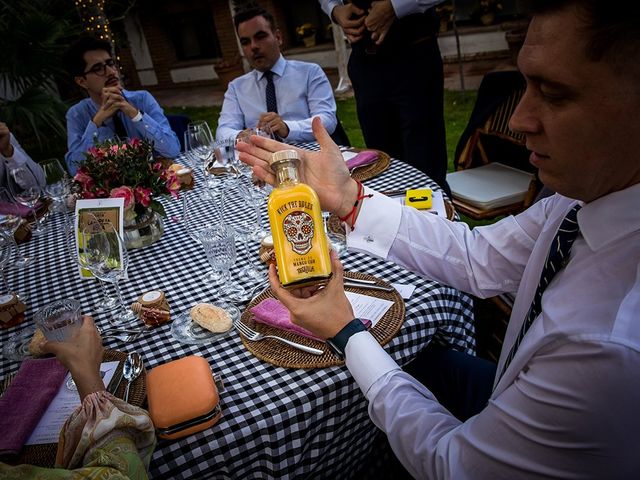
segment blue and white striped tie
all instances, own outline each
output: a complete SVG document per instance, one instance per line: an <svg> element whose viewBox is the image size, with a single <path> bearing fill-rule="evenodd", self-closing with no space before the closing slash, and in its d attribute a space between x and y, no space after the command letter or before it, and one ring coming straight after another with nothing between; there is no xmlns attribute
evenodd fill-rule
<svg viewBox="0 0 640 480"><path fill-rule="evenodd" d="M552 243L531 305L528 314L514 343L507 357L499 378L503 375L513 359L518 348L528 330L541 311L541 301L544 291L558 272L565 267L569 260L571 248L579 232L579 226L577 222L577 213L581 206L576 204L566 215Z"/></svg>

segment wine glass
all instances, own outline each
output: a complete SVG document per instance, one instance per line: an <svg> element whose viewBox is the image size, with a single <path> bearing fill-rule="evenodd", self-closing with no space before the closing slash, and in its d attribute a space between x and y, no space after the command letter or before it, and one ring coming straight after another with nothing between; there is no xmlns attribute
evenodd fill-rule
<svg viewBox="0 0 640 480"><path fill-rule="evenodd" d="M230 268L235 264L236 258L235 240L233 229L220 224L203 230L200 240L203 247L208 261L213 269L221 271L222 278L217 289L219 295L234 302L243 302L247 300L247 295L245 289L238 283L231 280Z"/></svg>
<svg viewBox="0 0 640 480"><path fill-rule="evenodd" d="M243 195L246 202L249 206L254 207L255 215L255 230L253 236L253 238L259 241L270 233L262 227L262 207L269 193L264 183L260 181L254 181L250 178L243 177L239 180L237 185L239 192Z"/></svg>
<svg viewBox="0 0 640 480"><path fill-rule="evenodd" d="M201 200L192 192L183 192L184 204L183 219L183 223L187 233L190 237L198 243L202 244L201 240L203 235L206 230L214 227L220 223L220 218L216 215L218 209L214 208L210 210L205 207L215 201L212 200ZM212 267L202 278L206 283L217 284L221 281L222 277L221 272Z"/></svg>
<svg viewBox="0 0 640 480"><path fill-rule="evenodd" d="M32 229L32 235L39 235L43 233L45 229L37 215L35 208L39 201L42 191L40 186L37 180L31 171L27 166L21 166L16 168L10 169L8 178L8 182L11 193L18 203L30 209L33 215L35 221L35 225Z"/></svg>
<svg viewBox="0 0 640 480"><path fill-rule="evenodd" d="M235 145L235 138L229 138L227 139L219 140L214 143L214 152L217 162L221 164L233 179L237 178L240 172L235 167L236 158Z"/></svg>
<svg viewBox="0 0 640 480"><path fill-rule="evenodd" d="M15 240L15 232L19 227L22 220L20 208L12 194L5 188L0 188L0 220L0 231L9 234L14 245L16 254L11 264L16 267L23 268L32 263L34 258L22 255L18 246Z"/></svg>
<svg viewBox="0 0 640 480"><path fill-rule="evenodd" d="M65 169L62 166L59 160L55 158L51 158L41 161L40 163L45 175L46 184L44 188L45 192L54 202L55 209L59 211L60 207L64 213L66 209L66 199L70 192L71 180Z"/></svg>
<svg viewBox="0 0 640 480"><path fill-rule="evenodd" d="M10 264L15 253L16 244L13 238L13 233L4 232L0 232L0 272L2 279L2 295L12 293L7 280L5 270L8 264Z"/></svg>
<svg viewBox="0 0 640 480"><path fill-rule="evenodd" d="M72 261L82 268L85 268L78 250L76 242L80 243L79 235L76 237L75 224L75 214L71 213L68 217L68 221L65 224L67 235L67 240L66 244ZM94 277L100 285L102 297L93 307L93 311L98 312L112 310L119 306L119 301L117 297L109 293L108 288L108 283L96 277ZM89 218L88 222L98 222L97 218L92 214L88 214Z"/></svg>
<svg viewBox="0 0 640 480"><path fill-rule="evenodd" d="M250 245L257 247L259 240L256 236L257 226L255 209L247 205L243 197L237 188L227 188L224 192L222 213L224 224L233 229L238 239L243 242L247 264L240 272L241 277L256 281L261 281L265 279L266 272L253 261ZM253 249L257 252L257 248Z"/></svg>
<svg viewBox="0 0 640 480"><path fill-rule="evenodd" d="M188 148L190 155L199 161L204 175L206 188L202 194L202 199L211 199L215 194L216 183L214 178L210 171L215 161L214 151L214 143L210 128L206 122L201 121L188 124L185 149Z"/></svg>
<svg viewBox="0 0 640 480"><path fill-rule="evenodd" d="M241 131L236 138L236 144L240 142L251 144L251 136L254 135L273 139L274 137L271 131L268 127L263 127L261 128L252 128ZM244 176L248 178L252 178L252 167L240 161L237 154L234 157L234 167Z"/></svg>
<svg viewBox="0 0 640 480"><path fill-rule="evenodd" d="M346 236L337 232L332 231L329 225L330 214L327 212L322 212L324 228L325 233L331 247L336 253L340 257L347 251Z"/></svg>
<svg viewBox="0 0 640 480"><path fill-rule="evenodd" d="M97 278L106 282L113 284L119 304L109 321L114 325L122 325L134 321L136 317L133 311L125 305L118 282L122 278L126 276L129 261L129 257L122 238L111 223L103 225L99 222L90 221L81 232L81 248L78 256L81 265L88 270Z"/></svg>

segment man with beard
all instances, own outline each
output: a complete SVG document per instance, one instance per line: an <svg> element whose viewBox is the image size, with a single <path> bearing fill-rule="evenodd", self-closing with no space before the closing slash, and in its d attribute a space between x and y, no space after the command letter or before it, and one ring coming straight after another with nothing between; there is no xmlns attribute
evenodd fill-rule
<svg viewBox="0 0 640 480"><path fill-rule="evenodd" d="M79 162L83 160L85 152L97 141L101 142L113 138L145 138L153 142L155 153L161 156L171 158L177 156L180 151L180 144L161 108L149 92L143 90L137 91L127 91L122 86L118 66L111 53L111 46L109 42L91 37L82 37L70 47L66 55L67 69L74 78L75 83L87 92L89 97L72 106L67 113L68 150L65 159L71 174L75 174Z"/></svg>
<svg viewBox="0 0 640 480"><path fill-rule="evenodd" d="M280 138L290 142L313 141L314 137L311 128L312 118L318 116L329 133L333 133L337 125L336 106L330 83L318 64L288 60L281 55L282 35L270 13L261 8L257 7L239 12L234 16L234 23L245 57L255 69L231 82L225 95L216 135L217 139L236 137L244 128L265 127Z"/></svg>

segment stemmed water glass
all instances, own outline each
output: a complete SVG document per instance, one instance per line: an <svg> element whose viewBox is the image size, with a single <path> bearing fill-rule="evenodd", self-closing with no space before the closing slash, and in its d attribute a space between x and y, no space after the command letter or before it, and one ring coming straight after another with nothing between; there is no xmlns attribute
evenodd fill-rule
<svg viewBox="0 0 640 480"><path fill-rule="evenodd" d="M210 170L215 160L214 151L214 141L208 124L203 121L188 124L185 148L191 156L199 161L204 175L206 188L202 194L202 199L210 199L215 196L215 190L216 184L215 179L211 173Z"/></svg>
<svg viewBox="0 0 640 480"><path fill-rule="evenodd" d="M218 285L217 292L224 299L228 299L234 302L245 302L247 295L245 289L238 283L231 280L230 268L236 263L236 253L234 233L232 229L224 225L220 224L203 230L200 240L205 252L208 261L213 269L221 271L222 278Z"/></svg>
<svg viewBox="0 0 640 480"><path fill-rule="evenodd" d="M114 325L122 325L134 321L136 317L133 311L125 305L118 282L122 278L126 276L129 261L129 257L123 240L111 222L103 225L96 221L89 221L81 233L81 248L78 256L80 264L87 269L97 278L113 285L118 299L119 304L110 321Z"/></svg>
<svg viewBox="0 0 640 480"><path fill-rule="evenodd" d="M21 253L14 236L22 220L20 213L20 208L10 192L5 188L0 188L0 202L2 209L0 216L0 232L10 234L10 238L14 245L16 253L12 265L19 268L23 268L32 263L33 257L24 256Z"/></svg>
<svg viewBox="0 0 640 480"><path fill-rule="evenodd" d="M224 167L226 171L234 180L240 173L236 167L235 139L231 138L225 139L216 141L214 145L214 152L216 160Z"/></svg>
<svg viewBox="0 0 640 480"><path fill-rule="evenodd" d="M36 214L36 206L41 196L42 190L37 180L29 168L25 166L10 169L8 179L9 188L13 196L17 202L31 210L35 221L35 225L32 229L32 234L37 235L42 234L45 230L40 220Z"/></svg>
<svg viewBox="0 0 640 480"><path fill-rule="evenodd" d="M256 215L256 210L246 204L245 200L238 189L231 187L225 189L223 200L223 208L222 213L224 224L233 229L237 238L243 242L247 264L240 272L241 277L256 281L264 280L266 275L264 269L255 264L252 258L252 253L250 245L254 245L254 252L257 252L257 247L260 239L255 235L258 230Z"/></svg>
<svg viewBox="0 0 640 480"><path fill-rule="evenodd" d="M264 183L259 181L254 182L251 178L242 177L238 182L237 187L239 191L243 196L248 205L254 208L255 214L255 230L253 237L258 241L259 241L270 233L262 227L262 208L269 193Z"/></svg>
<svg viewBox="0 0 640 480"><path fill-rule="evenodd" d="M5 269L9 263L10 263L15 251L15 241L13 241L13 233L0 232L0 272L2 279L2 295L12 293L7 280Z"/></svg>
<svg viewBox="0 0 640 480"><path fill-rule="evenodd" d="M65 169L64 169L57 158L50 158L39 163L43 169L45 176L46 184L44 188L46 194L55 202L54 205L61 206L63 212L66 211L66 199L70 192L71 184L71 180Z"/></svg>
<svg viewBox="0 0 640 480"><path fill-rule="evenodd" d="M213 204L214 200L201 200L194 192L183 192L184 204L183 217L183 224L188 235L199 244L202 244L202 237L207 229L214 227L220 223L220 217L217 216L218 210ZM207 272L203 277L203 281L212 284L218 284L222 278L221 273L212 266L212 269ZM207 204L211 204L211 210L207 209Z"/></svg>

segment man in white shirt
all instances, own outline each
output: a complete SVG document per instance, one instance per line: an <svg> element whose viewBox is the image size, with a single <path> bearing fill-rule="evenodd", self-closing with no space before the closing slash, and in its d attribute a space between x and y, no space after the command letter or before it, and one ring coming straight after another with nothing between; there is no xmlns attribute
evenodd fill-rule
<svg viewBox="0 0 640 480"><path fill-rule="evenodd" d="M215 137L221 139L236 137L244 129L259 127L266 127L286 142L314 141L311 124L312 117L319 117L327 130L332 134L337 126L336 105L331 86L325 73L318 64L285 59L281 54L282 35L270 13L260 8L253 8L238 13L234 18L237 33L245 56L254 70L232 81L226 91Z"/></svg>
<svg viewBox="0 0 640 480"><path fill-rule="evenodd" d="M0 187L8 187L8 177L10 170L25 166L33 173L33 179L18 179L21 186L25 189L29 184L28 182L34 179L41 186L45 186L45 176L42 167L32 160L20 145L5 123L0 122Z"/></svg>
<svg viewBox="0 0 640 480"><path fill-rule="evenodd" d="M640 6L635 2L594 0L532 1L534 14L518 64L527 81L527 89L512 118L511 130L523 132L542 181L557 192L516 217L509 217L493 225L474 229L401 206L365 187L364 192L349 177L339 153L317 122L313 126L323 150L302 154L302 177L318 192L323 208L345 217L356 207L356 219L348 238L349 247L391 260L439 281L483 297L511 291L517 294L491 393L484 408L463 422L441 405L431 391L402 370L368 332L359 329L343 290L341 265L334 255L335 275L324 290L287 292L279 286L273 267L270 272L271 286L297 323L326 339L346 356L346 364L368 400L370 417L386 434L397 457L414 478L636 478L640 469L640 416L637 412L640 394L640 116ZM255 174L268 181L274 180L263 161L283 146L266 139L256 139L256 146L240 146L241 159L253 165ZM354 205L360 193L373 194ZM438 368L424 363L423 369Z"/></svg>

